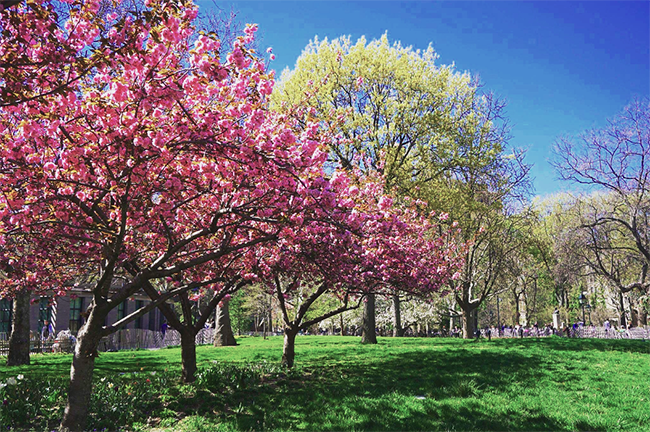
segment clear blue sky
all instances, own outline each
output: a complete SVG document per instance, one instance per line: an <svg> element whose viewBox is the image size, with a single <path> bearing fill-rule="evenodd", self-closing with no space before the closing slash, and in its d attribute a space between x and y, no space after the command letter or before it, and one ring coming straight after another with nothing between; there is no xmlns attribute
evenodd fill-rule
<svg viewBox="0 0 650 432"><path fill-rule="evenodd" d="M272 46L277 58L272 65L279 73L287 66L291 68L309 41L315 36L332 39L342 35L350 35L354 41L364 34L369 41L387 32L389 39L416 48L426 48L430 42L440 56L439 64L455 64L457 69L479 75L487 88L508 101L507 115L512 127L511 146L528 149L527 161L534 165L532 172L536 194L543 195L569 189L569 185L560 183L548 162L555 139L561 135L572 135L593 127L601 127L634 97L650 95L650 1L594 1L578 2L556 1L535 2L523 1L455 1L427 2L366 1L360 2L318 1L235 1L216 4L224 10L234 9L242 21L260 24L261 49ZM197 1L201 9L210 7L213 1Z"/></svg>

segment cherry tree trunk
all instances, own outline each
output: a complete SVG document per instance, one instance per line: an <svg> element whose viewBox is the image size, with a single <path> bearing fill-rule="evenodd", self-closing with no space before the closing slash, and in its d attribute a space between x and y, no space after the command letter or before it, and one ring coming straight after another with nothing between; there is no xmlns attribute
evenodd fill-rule
<svg viewBox="0 0 650 432"><path fill-rule="evenodd" d="M194 382L196 378L195 375L197 370L196 355L196 344L195 340L196 336L195 332L189 329L184 329L179 332L181 337L182 376L182 381L186 383Z"/></svg>
<svg viewBox="0 0 650 432"><path fill-rule="evenodd" d="M106 314L98 314L93 311L86 322L78 332L70 375L70 383L68 393L68 398L60 428L64 431L83 431L86 423L91 395L95 359L98 355L97 348L102 336L101 330Z"/></svg>
<svg viewBox="0 0 650 432"><path fill-rule="evenodd" d="M404 333L404 329L402 328L401 319L401 302L398 295L392 295L393 309L393 337L403 337Z"/></svg>
<svg viewBox="0 0 650 432"><path fill-rule="evenodd" d="M284 340L282 360L281 363L289 368L292 368L294 364L295 354L295 340L297 333L297 329L285 328L284 333Z"/></svg>
<svg viewBox="0 0 650 432"><path fill-rule="evenodd" d="M375 294L368 294L364 306L363 313L362 334L362 338L361 343L366 344L377 344L376 331L375 308Z"/></svg>
<svg viewBox="0 0 650 432"><path fill-rule="evenodd" d="M222 306L218 307L216 313L215 329L214 342L214 346L236 346L237 344L232 330L228 302L224 301Z"/></svg>
<svg viewBox="0 0 650 432"><path fill-rule="evenodd" d="M30 364L30 294L26 291L22 291L13 299L12 324L12 329L9 341L9 348L7 362L7 366L26 365Z"/></svg>

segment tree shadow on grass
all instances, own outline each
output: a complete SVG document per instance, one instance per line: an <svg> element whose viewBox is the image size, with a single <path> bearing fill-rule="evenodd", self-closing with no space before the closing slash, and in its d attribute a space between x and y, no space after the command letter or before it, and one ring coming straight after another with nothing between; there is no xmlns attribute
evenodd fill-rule
<svg viewBox="0 0 650 432"><path fill-rule="evenodd" d="M304 369L304 375L297 379L288 380L275 389L264 388L254 394L239 393L233 396L242 403L249 403L248 412L237 416L237 429L371 430L573 430L572 426L562 423L533 407L521 412L508 411L502 407L492 407L480 401L481 395L491 393L508 393L513 382L533 383L543 377L542 365L536 358L515 353L505 355L488 351L480 352L461 349L455 350L395 354L372 363L339 365L322 369ZM598 425L585 425L584 429L598 430Z"/></svg>

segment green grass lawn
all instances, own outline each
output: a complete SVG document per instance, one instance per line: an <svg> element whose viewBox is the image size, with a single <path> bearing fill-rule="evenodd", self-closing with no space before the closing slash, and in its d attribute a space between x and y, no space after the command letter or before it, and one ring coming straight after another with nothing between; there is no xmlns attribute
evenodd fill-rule
<svg viewBox="0 0 650 432"><path fill-rule="evenodd" d="M433 338L379 338L379 345L361 345L356 337L297 337L295 370L289 373L275 366L281 359L282 338L238 338L240 346L219 348L204 346L197 348L199 371L220 365L213 374L229 375L227 383L207 373L193 385L180 385L169 379L169 391L147 394L154 409L137 423L115 424L115 428L171 430L445 430L547 430L650 431L650 341L549 338L469 341ZM96 376L98 385L123 373L135 377L152 372L175 377L180 371L180 349L175 348L153 351L132 351L102 354L97 361ZM71 355L34 355L30 367L0 367L0 381L21 374L33 379L68 377ZM251 379L244 365L268 362Z"/></svg>

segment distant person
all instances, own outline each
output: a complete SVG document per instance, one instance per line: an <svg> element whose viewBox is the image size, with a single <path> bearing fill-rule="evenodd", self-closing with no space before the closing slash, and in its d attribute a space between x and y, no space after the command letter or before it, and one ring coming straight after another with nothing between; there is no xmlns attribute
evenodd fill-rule
<svg viewBox="0 0 650 432"><path fill-rule="evenodd" d="M51 325L48 320L44 320L43 326L41 330L41 339L44 341L48 340L52 335L53 333L53 329Z"/></svg>
<svg viewBox="0 0 650 432"><path fill-rule="evenodd" d="M168 326L167 322L163 322L161 326L161 328L162 336L164 337L168 328Z"/></svg>
<svg viewBox="0 0 650 432"><path fill-rule="evenodd" d="M574 323L572 327L573 333L573 337L577 337L579 336L578 331L579 327L578 323Z"/></svg>
<svg viewBox="0 0 650 432"><path fill-rule="evenodd" d="M489 341L491 341L491 335L492 333L491 328L486 326L486 328L485 329L488 340Z"/></svg>

